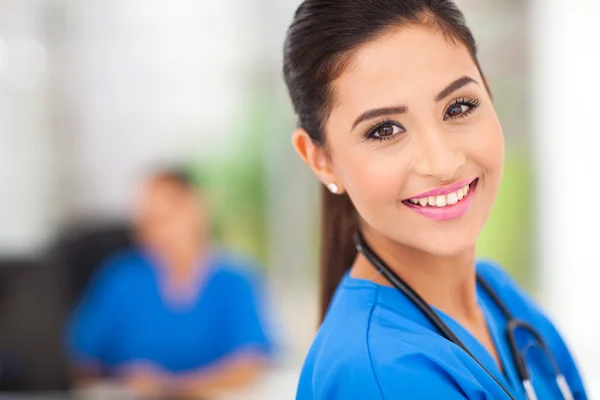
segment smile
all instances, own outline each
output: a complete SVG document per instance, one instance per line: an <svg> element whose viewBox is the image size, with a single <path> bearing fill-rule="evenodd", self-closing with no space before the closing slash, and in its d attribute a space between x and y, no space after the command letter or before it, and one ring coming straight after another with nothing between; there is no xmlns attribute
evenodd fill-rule
<svg viewBox="0 0 600 400"><path fill-rule="evenodd" d="M472 202L478 182L478 178L472 178L459 181L449 186L428 191L406 200L403 200L402 203L416 212L431 219L441 221L459 218L467 212Z"/></svg>

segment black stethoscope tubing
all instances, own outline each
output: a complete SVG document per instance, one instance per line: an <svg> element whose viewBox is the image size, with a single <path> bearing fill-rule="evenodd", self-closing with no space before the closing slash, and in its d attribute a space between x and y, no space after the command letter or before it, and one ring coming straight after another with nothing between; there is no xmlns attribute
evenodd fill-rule
<svg viewBox="0 0 600 400"><path fill-rule="evenodd" d="M472 353L452 331L426 301L419 295L384 262L379 257L366 243L361 233L357 232L354 237L357 250L362 253L365 257L393 286L404 294L420 311L427 318L443 337L460 347L464 351L482 368L507 395L512 400L516 400L510 392ZM529 400L535 400L536 397L525 361L521 354L515 339L515 332L519 329L528 331L535 339L540 347L545 353L553 367L557 384L565 400L571 400L573 397L564 377L560 372L556 361L540 335L530 324L515 318L491 287L481 276L477 275L477 280L507 319L508 323L507 330L507 338L519 377L524 387Z"/></svg>

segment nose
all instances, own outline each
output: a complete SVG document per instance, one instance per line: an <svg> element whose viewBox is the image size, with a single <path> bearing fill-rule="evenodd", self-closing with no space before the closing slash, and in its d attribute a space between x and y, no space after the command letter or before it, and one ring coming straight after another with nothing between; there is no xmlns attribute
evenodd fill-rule
<svg viewBox="0 0 600 400"><path fill-rule="evenodd" d="M452 179L456 174L460 167L465 164L465 154L453 144L447 133L434 130L430 130L419 135L418 144L420 148L420 155L417 159L414 166L415 172L422 176L426 176L433 177L442 181L447 181Z"/></svg>

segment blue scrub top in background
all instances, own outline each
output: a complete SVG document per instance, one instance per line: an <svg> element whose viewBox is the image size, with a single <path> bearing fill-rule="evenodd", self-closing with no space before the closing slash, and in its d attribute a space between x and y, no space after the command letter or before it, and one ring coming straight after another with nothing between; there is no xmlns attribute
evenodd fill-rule
<svg viewBox="0 0 600 400"><path fill-rule="evenodd" d="M499 400L508 399L507 395L467 353L441 336L416 307L397 289L379 285L369 281L352 278L347 274L339 286L324 322L319 331L305 362L300 379L297 395L297 400L400 399L478 399ZM476 270L491 286L515 317L529 322L540 333L556 359L576 399L587 399L581 379L571 355L556 329L535 304L502 269L485 262L479 262ZM518 400L525 400L524 392L516 372L506 339L506 318L482 288L478 288L478 300L483 311L503 365L504 374L489 352L467 331L449 316L439 311L441 318L470 350ZM533 342L526 332L517 330L517 338L521 349L529 348L526 359L532 375L532 382L540 400L563 399L554 381L554 372L542 351L530 346Z"/></svg>
<svg viewBox="0 0 600 400"><path fill-rule="evenodd" d="M160 288L160 272L149 257L140 251L132 251L114 258L103 268L87 291L82 302L74 314L69 329L67 347L73 361L99 361L109 369L116 368L137 362L151 362L171 372L183 372L209 365L223 357L240 350L251 350L266 354L270 352L272 347L265 325L259 282L249 268L244 268L248 263L224 254L215 254L205 266L206 270L198 296L190 303L183 306L170 304L165 300Z"/></svg>

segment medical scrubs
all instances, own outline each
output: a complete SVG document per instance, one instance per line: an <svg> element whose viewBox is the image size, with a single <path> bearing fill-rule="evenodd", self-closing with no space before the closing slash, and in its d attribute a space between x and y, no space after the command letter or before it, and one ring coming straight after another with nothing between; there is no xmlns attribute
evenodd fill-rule
<svg viewBox="0 0 600 400"><path fill-rule="evenodd" d="M176 304L166 298L161 288L164 271L159 268L153 259L143 252L134 251L114 257L101 271L87 291L70 324L67 345L70 356L75 362L98 361L110 371L134 363L151 363L173 373L190 371L210 365L220 359L237 351L247 350L267 354L272 350L272 344L265 325L258 279L252 274L247 262L225 254L215 254L201 269L197 296L184 304Z"/></svg>
<svg viewBox="0 0 600 400"><path fill-rule="evenodd" d="M508 399L507 395L471 357L456 345L443 338L413 304L397 289L353 278L346 274L335 295L327 315L308 354L301 374L297 395L298 400L325 399L330 400L425 399ZM515 317L529 322L540 333L556 359L576 399L587 399L582 381L572 357L556 329L531 298L527 296L503 270L488 262L478 262L477 271L492 287ZM524 390L518 379L506 338L506 318L483 289L478 287L478 299L501 360L502 368L476 338L452 318L436 309L443 320L470 350L512 394L515 399L525 400ZM526 356L534 387L540 400L562 399L550 363L531 336L522 331L517 331L517 341Z"/></svg>

